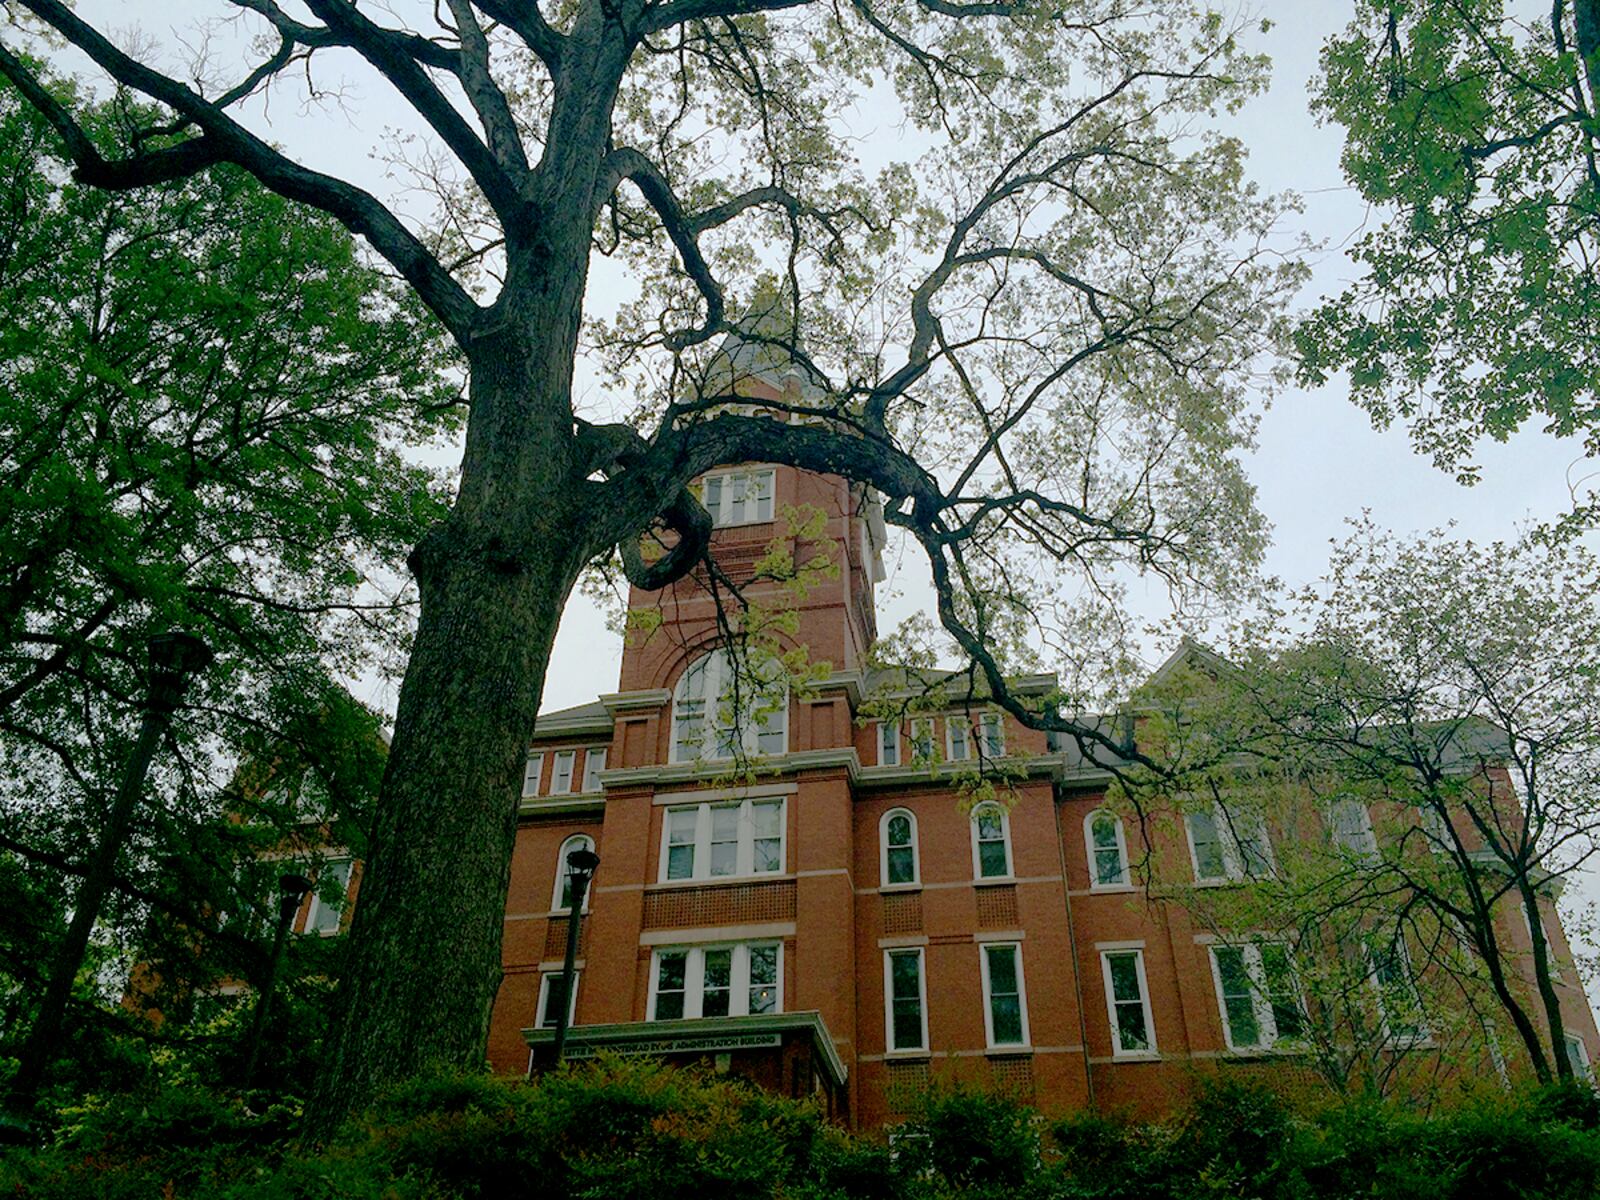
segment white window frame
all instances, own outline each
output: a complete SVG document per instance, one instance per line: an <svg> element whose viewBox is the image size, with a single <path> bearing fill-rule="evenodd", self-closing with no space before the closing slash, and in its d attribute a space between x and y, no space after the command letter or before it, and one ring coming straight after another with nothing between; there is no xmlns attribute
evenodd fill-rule
<svg viewBox="0 0 1600 1200"><path fill-rule="evenodd" d="M522 798L534 798L541 794L541 790L544 756L543 752L535 752L528 755L526 759L521 794Z"/></svg>
<svg viewBox="0 0 1600 1200"><path fill-rule="evenodd" d="M1563 982L1560 957L1545 920L1543 907L1541 904L1538 911L1540 927L1545 943L1548 972L1552 982ZM1520 899L1514 897L1513 902L1522 918L1530 945L1527 957L1531 968L1533 961L1533 930L1526 906Z"/></svg>
<svg viewBox="0 0 1600 1200"><path fill-rule="evenodd" d="M1336 846L1365 862L1377 862L1380 857L1379 845L1368 807L1355 797L1344 796L1333 801L1328 807L1327 818L1330 836ZM1359 814L1359 829L1346 830L1340 813Z"/></svg>
<svg viewBox="0 0 1600 1200"><path fill-rule="evenodd" d="M980 713L976 725L971 731L982 757L992 759L1004 757L1006 752L1006 738L1004 718L1000 712L987 711ZM995 748L991 748L991 742L995 743Z"/></svg>
<svg viewBox="0 0 1600 1200"><path fill-rule="evenodd" d="M896 947L883 951L885 1038L886 1054L890 1056L906 1055L925 1056L929 1049L926 955L923 947ZM918 964L920 1040L915 1047L895 1045L893 980L892 975L892 959L897 956L914 956Z"/></svg>
<svg viewBox="0 0 1600 1200"><path fill-rule="evenodd" d="M661 827L657 882L680 884L733 881L741 879L781 877L787 873L787 799L782 796L756 796L728 802L705 802L663 808ZM731 875L710 875L712 827L712 809L737 808L739 829L736 870ZM779 835L778 868L774 871L754 871L755 833L753 811L755 805L776 805L779 813ZM673 813L694 811L696 815L693 868L689 876L673 879L668 876L670 852L669 837Z"/></svg>
<svg viewBox="0 0 1600 1200"><path fill-rule="evenodd" d="M718 727L723 713L724 702L729 698L733 667L731 658L724 649L716 648L690 661L673 688L670 753L671 762L724 761L734 756L719 753L722 748ZM752 757L781 755L788 751L790 693L786 680L782 687L783 701L760 721L743 719L744 714L733 713L741 753ZM680 714L686 704L699 705L699 752L691 757L683 753L684 723ZM701 696L691 698L684 693L685 686L697 670L702 672L703 683ZM781 745L776 749L761 750L761 735L775 733L781 736ZM758 709L764 705L764 698L751 697ZM772 699L776 699L776 684L774 680ZM752 688L755 681L745 681Z"/></svg>
<svg viewBox="0 0 1600 1200"><path fill-rule="evenodd" d="M1263 816L1248 813L1230 814L1224 805L1219 802L1213 804L1209 812L1216 828L1224 860L1224 873L1219 876L1202 876L1197 850L1192 819L1197 813L1193 810L1185 813L1183 822L1196 886L1214 886L1246 882L1276 875L1277 865L1269 831ZM1244 854L1238 839L1234 823L1242 817L1257 821L1266 865L1266 875L1253 874L1246 870Z"/></svg>
<svg viewBox="0 0 1600 1200"><path fill-rule="evenodd" d="M936 755L936 734L934 718L929 717L911 719L908 734L908 750L913 761L933 762ZM921 748L925 748L925 753L921 753Z"/></svg>
<svg viewBox="0 0 1600 1200"><path fill-rule="evenodd" d="M1374 992L1384 1040L1394 1046L1404 1048L1431 1045L1431 1031L1417 984L1407 945L1402 938L1392 941L1391 948L1398 958L1416 1015L1416 1030L1412 1033L1398 1036L1391 1027L1388 999L1384 986L1378 978L1378 963L1373 946L1369 943L1365 947L1368 971L1368 982Z"/></svg>
<svg viewBox="0 0 1600 1200"><path fill-rule="evenodd" d="M919 832L917 818L913 811L902 806L891 809L880 818L879 835L880 859L880 890L907 890L921 888ZM906 816L910 823L910 847L912 859L912 877L910 881L890 882L889 859L889 824L891 819L898 815Z"/></svg>
<svg viewBox="0 0 1600 1200"><path fill-rule="evenodd" d="M552 914L564 914L570 911L568 907L562 904L565 880L568 872L567 865L568 854L579 849L586 849L593 852L595 847L594 839L591 835L580 833L571 835L563 841L558 852L550 910ZM585 913L589 912L593 891L592 886L585 891L583 905L581 911Z"/></svg>
<svg viewBox="0 0 1600 1200"><path fill-rule="evenodd" d="M1304 1021L1305 1008L1290 948L1284 942L1219 942L1210 947L1209 958L1225 1043L1230 1051L1243 1054L1282 1051L1285 1042L1298 1047L1304 1039L1279 1033L1262 953L1263 945L1274 945L1284 952L1295 1006ZM1251 1007L1262 1038L1256 1045L1236 1045L1228 1012L1218 953L1224 950L1239 951L1250 988Z"/></svg>
<svg viewBox="0 0 1600 1200"><path fill-rule="evenodd" d="M561 979L563 973L560 969L541 972L539 992L537 1000L535 1028L554 1028L555 1023L548 1012L550 992L553 980ZM567 1021L569 1028L575 1024L576 1000L581 984L582 970L574 969L571 992L568 998L568 1008Z"/></svg>
<svg viewBox="0 0 1600 1200"><path fill-rule="evenodd" d="M1090 812L1084 819L1083 826L1091 891L1109 891L1124 890L1131 887L1130 868L1123 824L1118 816L1109 808L1101 807ZM1094 825L1099 817L1109 817L1113 824L1120 866L1120 878L1113 882L1102 882L1099 877L1098 850L1094 834Z"/></svg>
<svg viewBox="0 0 1600 1200"><path fill-rule="evenodd" d="M784 947L781 940L756 940L748 942L726 942L656 947L651 954L647 1001L647 1020L655 1021L661 957L671 954L686 955L685 972L684 1009L682 1017L665 1019L703 1019L704 985L704 956L707 951L731 950L729 1016L748 1016L750 981L750 951L757 948L776 948L776 978L773 1014L784 1012Z"/></svg>
<svg viewBox="0 0 1600 1200"><path fill-rule="evenodd" d="M1563 1029L1563 1047L1576 1078L1592 1085L1594 1081L1594 1073L1587 1045L1581 1034L1570 1029ZM1578 1053L1574 1056L1573 1051L1575 1047Z"/></svg>
<svg viewBox="0 0 1600 1200"><path fill-rule="evenodd" d="M331 937L339 935L342 931L348 904L353 873L354 859L349 856L335 856L324 860L317 869L317 881L310 893L310 902L304 926L305 933L314 936ZM321 899L320 890L325 872L342 869L344 874L343 902L335 909ZM318 929L318 920L325 911L333 911L335 924L330 928Z"/></svg>
<svg viewBox="0 0 1600 1200"><path fill-rule="evenodd" d="M604 790L598 777L606 768L608 753L608 746L592 746L585 749L584 769L582 780L582 794L596 794Z"/></svg>
<svg viewBox="0 0 1600 1200"><path fill-rule="evenodd" d="M1012 839L1010 835L1009 816L1005 806L993 801L985 801L972 809L969 819L973 880L978 883L1012 882L1015 877ZM978 814L989 807L999 812L1006 863L1005 874L996 876L982 875L979 836Z"/></svg>
<svg viewBox="0 0 1600 1200"><path fill-rule="evenodd" d="M978 944L984 1015L986 1046L991 1051L1025 1050L1031 1048L1031 1040L1021 942L986 941ZM989 956L991 951L1009 949L1012 953L1016 972L1021 1031L1021 1040L1017 1042L997 1043L994 1032Z"/></svg>
<svg viewBox="0 0 1600 1200"><path fill-rule="evenodd" d="M1142 947L1107 947L1100 950L1104 996L1107 1009L1113 1059L1139 1060L1159 1057L1158 1044ZM1134 957L1142 1011L1148 1043L1147 1048L1140 1050L1123 1049L1109 959L1130 955Z"/></svg>
<svg viewBox="0 0 1600 1200"><path fill-rule="evenodd" d="M899 766L901 762L900 745L900 728L899 721L877 721L876 728L877 766Z"/></svg>
<svg viewBox="0 0 1600 1200"><path fill-rule="evenodd" d="M1449 854L1455 849L1455 842L1448 818L1445 814L1441 813L1431 804L1426 804L1421 809L1419 823L1424 833L1424 838L1431 852L1437 854Z"/></svg>
<svg viewBox="0 0 1600 1200"><path fill-rule="evenodd" d="M711 516L714 528L728 528L746 525L771 523L776 517L775 469L771 467L738 467L709 473L701 478L700 491L703 505ZM761 480L765 481L766 514L761 516L760 491L751 499L749 487ZM736 485L746 489L738 504L741 519L732 519L734 507L733 489ZM710 497L712 480L716 483L716 499ZM744 515L753 507L754 515Z"/></svg>
<svg viewBox="0 0 1600 1200"><path fill-rule="evenodd" d="M975 735L972 727L964 714L949 714L945 718L946 761L955 762L963 762L972 760ZM957 744L956 735L959 730L961 734L961 754L956 753Z"/></svg>
<svg viewBox="0 0 1600 1200"><path fill-rule="evenodd" d="M576 760L576 749L554 751L549 795L562 795L571 794Z"/></svg>

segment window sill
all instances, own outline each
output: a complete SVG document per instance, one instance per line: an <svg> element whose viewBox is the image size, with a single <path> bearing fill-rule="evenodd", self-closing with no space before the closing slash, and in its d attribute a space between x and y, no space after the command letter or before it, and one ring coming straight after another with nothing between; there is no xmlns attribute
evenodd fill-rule
<svg viewBox="0 0 1600 1200"><path fill-rule="evenodd" d="M1112 1058L1114 1062L1123 1063L1152 1063L1161 1061L1161 1055L1158 1051L1152 1050L1140 1052L1113 1052Z"/></svg>
<svg viewBox="0 0 1600 1200"><path fill-rule="evenodd" d="M1016 884L1017 880L1014 874L1009 874L1002 876L975 878L972 882L974 887L997 886Z"/></svg>
<svg viewBox="0 0 1600 1200"><path fill-rule="evenodd" d="M1134 885L1126 883L1122 884L1091 884L1090 892L1094 894L1124 894L1137 892L1141 889Z"/></svg>
<svg viewBox="0 0 1600 1200"><path fill-rule="evenodd" d="M985 1051L985 1056L990 1058L1025 1057L1032 1057L1035 1049L1029 1044L1016 1044L1018 1045L988 1046Z"/></svg>
<svg viewBox="0 0 1600 1200"><path fill-rule="evenodd" d="M930 1061L932 1056L929 1049L909 1049L895 1050L891 1049L884 1052L883 1061L887 1062Z"/></svg>
<svg viewBox="0 0 1600 1200"><path fill-rule="evenodd" d="M792 873L776 872L768 872L759 874L735 876L720 876L673 880L661 880L645 885L644 891L677 890L686 888L711 887L740 884L745 885L762 882L792 881L796 878Z"/></svg>
<svg viewBox="0 0 1600 1200"><path fill-rule="evenodd" d="M880 885L879 892L885 894L898 894L919 892L923 890L923 884L918 882Z"/></svg>

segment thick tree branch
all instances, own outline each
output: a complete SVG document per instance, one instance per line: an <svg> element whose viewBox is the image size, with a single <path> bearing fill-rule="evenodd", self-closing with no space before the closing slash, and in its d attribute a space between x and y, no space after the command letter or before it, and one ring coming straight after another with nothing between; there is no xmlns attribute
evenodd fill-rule
<svg viewBox="0 0 1600 1200"><path fill-rule="evenodd" d="M558 69L566 38L549 24L539 10L536 0L473 0L474 4L494 21L511 30L554 72Z"/></svg>
<svg viewBox="0 0 1600 1200"><path fill-rule="evenodd" d="M647 8L638 28L639 35L647 36L687 22L700 21L723 17L736 17L757 12L776 11L803 6L811 0L671 0L671 2Z"/></svg>
<svg viewBox="0 0 1600 1200"><path fill-rule="evenodd" d="M507 99L492 77L490 49L483 31L478 24L469 0L448 0L461 44L459 79L466 94L485 129L490 150L498 161L515 173L525 173L529 167L519 133Z"/></svg>

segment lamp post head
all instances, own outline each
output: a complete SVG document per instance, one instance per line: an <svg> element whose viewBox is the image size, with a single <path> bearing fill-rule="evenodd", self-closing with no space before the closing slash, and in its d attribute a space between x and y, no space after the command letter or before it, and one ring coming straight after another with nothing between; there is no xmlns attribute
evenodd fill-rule
<svg viewBox="0 0 1600 1200"><path fill-rule="evenodd" d="M149 705L158 712L169 713L176 707L190 676L208 666L214 656L210 648L197 636L182 632L167 632L150 636L147 645L151 670L149 686Z"/></svg>
<svg viewBox="0 0 1600 1200"><path fill-rule="evenodd" d="M589 849L578 849L567 854L567 865L575 885L580 881L585 884L592 878L600 862L599 856Z"/></svg>

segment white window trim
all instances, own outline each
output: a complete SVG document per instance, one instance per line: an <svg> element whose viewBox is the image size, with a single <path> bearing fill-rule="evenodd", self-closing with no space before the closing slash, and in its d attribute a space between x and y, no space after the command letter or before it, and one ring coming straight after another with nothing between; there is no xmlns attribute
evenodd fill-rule
<svg viewBox="0 0 1600 1200"><path fill-rule="evenodd" d="M890 1056L906 1055L915 1056L926 1056L929 1051L929 1035L926 958L924 947L890 947L883 952L885 1037L886 1054ZM915 955L918 961L919 1009L921 1028L919 1045L915 1047L895 1047L894 1040L892 961L894 955Z"/></svg>
<svg viewBox="0 0 1600 1200"><path fill-rule="evenodd" d="M1592 1062L1586 1041L1580 1033L1571 1029L1563 1029L1563 1047L1571 1062L1571 1048L1576 1046L1581 1064L1573 1063L1574 1073L1581 1081L1592 1085L1595 1080Z"/></svg>
<svg viewBox="0 0 1600 1200"><path fill-rule="evenodd" d="M1546 959L1550 979L1554 983L1564 982L1562 974L1561 959L1544 918L1543 906L1539 905L1540 928L1545 941ZM1533 938L1533 927L1525 904L1518 898L1514 898L1513 902L1521 916L1530 945L1527 955L1530 969L1534 963Z"/></svg>
<svg viewBox="0 0 1600 1200"><path fill-rule="evenodd" d="M567 914L570 910L561 904L564 878L566 874L568 854L580 848L594 851L594 840L591 835L579 833L569 836L562 843L558 852L550 910L552 914ZM585 892L581 913L589 912L593 893L592 880L591 885Z"/></svg>
<svg viewBox="0 0 1600 1200"><path fill-rule="evenodd" d="M606 769L609 746L599 745L585 748L582 784L582 794L598 794L603 792L603 787L598 778L598 774ZM599 758L599 768L595 768L594 764L597 754Z"/></svg>
<svg viewBox="0 0 1600 1200"><path fill-rule="evenodd" d="M1299 1044L1299 1039L1279 1034L1261 952L1263 941L1251 942L1220 942L1210 945L1208 954L1225 1043L1230 1051L1243 1055L1279 1052ZM1244 968L1250 981L1252 1009L1263 1038L1258 1045L1240 1046L1235 1044L1229 1019L1217 955L1219 950L1239 950L1242 955ZM1288 968L1296 1004L1303 1013L1304 1006L1288 945L1281 942L1273 942L1283 948L1288 960Z"/></svg>
<svg viewBox="0 0 1600 1200"><path fill-rule="evenodd" d="M725 649L714 647L689 662L673 687L670 728L669 761L676 763L698 761L727 761L728 757L705 752L708 734L714 736L716 722L720 714L725 694L725 679L732 666L730 657ZM767 716L767 726L752 720L739 722L737 727L742 754L751 757L774 757L788 753L789 746L791 693L786 681L783 687L783 702ZM695 702L702 705L700 741L701 752L692 759L680 757L680 708L686 698L681 695L681 689L690 672L708 659L715 660L706 664L705 694ZM758 746L762 732L772 733L771 722L781 722L782 747L774 752L762 752Z"/></svg>
<svg viewBox="0 0 1600 1200"><path fill-rule="evenodd" d="M1140 1060L1159 1058L1158 1040L1150 1000L1150 991L1146 974L1143 949L1136 947L1100 949L1104 998L1106 1003L1113 1059ZM1134 956L1141 1003L1149 1045L1145 1050L1126 1050L1122 1048L1109 960L1113 956L1130 955Z"/></svg>
<svg viewBox="0 0 1600 1200"><path fill-rule="evenodd" d="M1132 888L1130 868L1123 824L1119 817L1108 808L1100 807L1087 814L1083 823L1083 827L1089 873L1091 891L1120 891ZM1099 880L1096 843L1094 837L1094 825L1100 816L1109 816L1113 822L1121 869L1121 879L1113 883L1104 883Z"/></svg>
<svg viewBox="0 0 1600 1200"><path fill-rule="evenodd" d="M1384 988L1377 976L1377 961L1372 946L1366 946L1368 983L1374 991L1384 1042L1398 1048L1417 1048L1432 1045L1432 1033L1416 982L1408 948L1403 940L1396 940L1393 945L1400 961L1416 1012L1417 1032L1403 1036L1396 1035L1390 1028L1390 1015Z"/></svg>
<svg viewBox="0 0 1600 1200"><path fill-rule="evenodd" d="M946 762L964 762L971 761L976 757L973 752L976 738L976 732L965 714L947 714L944 720L946 748ZM954 733L958 727L965 733L965 753L958 757L955 752Z"/></svg>
<svg viewBox="0 0 1600 1200"><path fill-rule="evenodd" d="M785 875L787 866L787 798L783 796L756 796L734 801L710 801L664 808L660 833L657 882L665 884L718 883L752 879L777 878ZM710 875L712 808L737 808L739 812L738 862L734 874ZM757 872L753 869L755 835L752 807L758 804L776 804L779 809L779 849L777 870ZM696 833L693 856L694 870L688 877L668 879L671 814L689 810L696 811Z"/></svg>
<svg viewBox="0 0 1600 1200"><path fill-rule="evenodd" d="M349 903L350 888L353 881L354 861L351 856L335 856L323 860L317 871L317 884L310 890L310 903L303 928L305 934L313 936L330 937L336 936L342 933ZM336 910L337 919L333 929L320 930L315 927L322 910L332 907L322 901L319 891L323 872L342 865L346 870L343 904Z"/></svg>
<svg viewBox="0 0 1600 1200"><path fill-rule="evenodd" d="M706 951L731 949L729 1017L748 1016L750 949L774 946L777 950L774 1014L784 1012L784 943L780 940L755 940L750 942L682 944L654 947L650 959L646 1013L648 1022L657 1020L655 1013L662 955L682 953L686 955L683 1017L670 1019L703 1019L704 983L704 956Z"/></svg>
<svg viewBox="0 0 1600 1200"><path fill-rule="evenodd" d="M986 801L973 808L969 818L969 827L973 880L980 884L988 884L1014 881L1015 875L1012 840L1009 825L1009 815L1005 806L993 801ZM1006 872L999 876L984 876L981 871L978 814L986 808L993 808L999 812L1006 860Z"/></svg>
<svg viewBox="0 0 1600 1200"><path fill-rule="evenodd" d="M1381 856L1376 833L1368 807L1356 798L1347 796L1336 800L1329 805L1327 816L1330 837L1336 847L1366 862L1377 862ZM1360 845L1352 845L1343 835L1337 813L1342 809L1360 813L1363 828L1359 832Z"/></svg>
<svg viewBox="0 0 1600 1200"><path fill-rule="evenodd" d="M535 752L528 755L525 761L524 774L521 793L522 798L533 798L540 795L541 791L544 756L543 752Z"/></svg>
<svg viewBox="0 0 1600 1200"><path fill-rule="evenodd" d="M554 1021L546 1026L545 1022L552 980L561 978L563 973L560 969L541 972L535 1017L535 1028L554 1028ZM581 986L582 970L574 968L572 986L568 1001L567 1021L569 1028L575 1024L576 998Z"/></svg>
<svg viewBox="0 0 1600 1200"><path fill-rule="evenodd" d="M876 723L875 732L876 758L878 766L900 766L902 757L900 751L901 734L899 721L880 721ZM892 732L892 755L885 755L885 735Z"/></svg>
<svg viewBox="0 0 1600 1200"><path fill-rule="evenodd" d="M576 765L576 749L556 750L553 755L554 764L552 768L549 795L572 794L573 777ZM561 779L563 760L565 760L566 778L564 786Z"/></svg>
<svg viewBox="0 0 1600 1200"><path fill-rule="evenodd" d="M914 761L918 759L918 743L926 744L927 749L926 759L930 762L936 758L937 750L936 729L934 719L930 717L912 718L909 724L907 743L910 758Z"/></svg>
<svg viewBox="0 0 1600 1200"><path fill-rule="evenodd" d="M919 830L916 815L908 808L902 806L887 810L880 819L879 832L880 862L880 890L891 891L921 889ZM888 837L889 822L896 815L905 815L910 823L911 836L910 845L913 867L912 880L893 884L889 880L888 854L890 847Z"/></svg>
<svg viewBox="0 0 1600 1200"><path fill-rule="evenodd" d="M995 711L986 711L980 713L971 733L975 740L975 745L981 747L981 757L992 759L1004 757L1006 753L1006 733L1004 717L1002 713ZM998 749L992 752L987 747L986 728L989 723L993 723L999 745Z"/></svg>
<svg viewBox="0 0 1600 1200"><path fill-rule="evenodd" d="M722 520L722 510L727 501L720 498L715 512L706 506L712 517L714 528L734 528L751 525L772 523L777 518L777 501L775 489L776 473L773 467L756 467L742 466L709 472L701 478L699 495L704 505L706 493L706 482L714 478L720 480L724 497L731 480L744 476L752 481L764 475L767 479L767 489L773 510L771 515L738 521ZM747 502L747 510L751 505Z"/></svg>
<svg viewBox="0 0 1600 1200"><path fill-rule="evenodd" d="M1189 811L1184 814L1183 823L1196 886L1223 886L1253 881L1258 878L1246 872L1243 852L1234 827L1236 815L1230 814L1220 802L1212 805L1211 814L1219 836L1224 862L1224 874L1219 877L1201 877L1197 851ZM1275 853L1264 817L1258 817L1268 876L1276 875L1277 866Z"/></svg>
<svg viewBox="0 0 1600 1200"><path fill-rule="evenodd" d="M984 942L978 945L983 1002L986 1046L991 1051L1020 1051L1032 1048L1021 942L1014 941L1003 942ZM990 978L989 953L995 949L1012 949L1016 969L1021 1029L1021 1041L1016 1043L997 1043L994 1036Z"/></svg>

